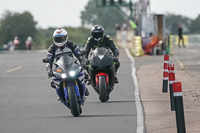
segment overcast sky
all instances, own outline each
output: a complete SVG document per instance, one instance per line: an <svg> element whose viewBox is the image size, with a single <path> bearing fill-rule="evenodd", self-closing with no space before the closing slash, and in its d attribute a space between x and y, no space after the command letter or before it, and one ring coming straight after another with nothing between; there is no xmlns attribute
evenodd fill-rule
<svg viewBox="0 0 200 133"><path fill-rule="evenodd" d="M12 12L17 12L21 13L25 11L29 11L33 16L34 20L38 22L38 27L46 28L50 26L58 27L67 26L71 26L76 27L81 25L80 14L81 16L81 11L83 11L89 0L0 0L0 18L1 18L4 11L8 10ZM166 12L178 14L183 15L189 17L193 19L197 17L198 14L200 14L200 0L150 0L151 6L151 11L157 13L166 13ZM138 0L134 0L132 1L136 1Z"/></svg>

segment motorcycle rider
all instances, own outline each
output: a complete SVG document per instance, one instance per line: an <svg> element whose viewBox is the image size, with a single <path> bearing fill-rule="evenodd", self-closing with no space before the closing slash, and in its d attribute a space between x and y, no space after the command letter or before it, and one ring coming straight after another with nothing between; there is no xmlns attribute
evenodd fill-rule
<svg viewBox="0 0 200 133"><path fill-rule="evenodd" d="M95 50L96 48L103 47L104 47L111 50L113 54L114 58L113 56L113 62L115 66L115 72L116 74L119 67L120 67L119 56L119 51L116 47L113 41L110 37L109 35L104 34L104 28L100 25L94 25L91 29L91 35L88 39L85 47L86 53L86 59L88 59L88 56L92 48L92 50ZM117 77L115 74L115 83L118 83L119 82ZM91 84L91 80L89 79L87 84ZM87 65L89 64L87 60Z"/></svg>
<svg viewBox="0 0 200 133"><path fill-rule="evenodd" d="M77 59L78 59L82 66L85 66L85 61L83 57L81 56L80 55L80 51L81 51L77 45L73 42L68 40L68 34L66 30L61 28L59 28L55 30L53 34L53 42L54 42L49 48L47 54L47 58L49 58L51 63L47 64L46 68L49 77L52 77L53 75L52 65L54 61L54 59L58 60L62 54L68 53L71 52L71 56L73 57L73 53ZM52 80L51 85L52 88L56 88L56 85ZM87 88L86 89L85 97L89 95L89 92Z"/></svg>

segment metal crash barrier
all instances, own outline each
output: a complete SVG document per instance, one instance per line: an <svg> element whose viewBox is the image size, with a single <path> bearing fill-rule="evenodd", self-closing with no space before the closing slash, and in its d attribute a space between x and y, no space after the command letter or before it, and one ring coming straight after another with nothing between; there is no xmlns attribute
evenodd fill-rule
<svg viewBox="0 0 200 133"><path fill-rule="evenodd" d="M186 47L200 46L200 34L193 34L189 35L183 35L184 43ZM168 53L170 54L174 54L173 52L173 48L174 46L178 46L178 41L179 39L177 35L169 35L168 40L169 38L169 43L168 47L170 52ZM182 42L179 43L182 44Z"/></svg>

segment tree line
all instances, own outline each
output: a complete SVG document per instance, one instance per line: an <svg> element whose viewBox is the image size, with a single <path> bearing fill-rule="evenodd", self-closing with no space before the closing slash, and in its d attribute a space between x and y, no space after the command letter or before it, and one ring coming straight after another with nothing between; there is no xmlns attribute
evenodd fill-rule
<svg viewBox="0 0 200 133"><path fill-rule="evenodd" d="M21 42L20 45L20 49L25 49L25 41L28 36L32 36L34 43L34 49L45 49L49 47L53 42L52 34L57 27L50 27L46 29L37 28L37 23L34 19L32 14L29 12L17 13L13 13L7 10L0 19L0 48L5 44L11 40L13 40L15 36L18 36ZM105 33L115 37L115 25L117 22L120 26L126 20L120 12L114 7L105 7L97 8L94 0L89 0L89 1L85 8L81 13L81 17L80 17L82 24L80 27L62 27L68 31L69 35L69 40L73 41L82 47L86 43L87 39L90 35L90 29L92 25L98 24L102 25L105 29ZM173 14L165 14L166 22L166 30L168 34L177 34L177 28L180 23L183 25L183 30L184 34L200 34L200 25L199 27L200 19L200 14L196 19L192 19L184 16Z"/></svg>
<svg viewBox="0 0 200 133"><path fill-rule="evenodd" d="M45 49L49 47L53 42L53 38L52 37L54 30L59 27L50 27L46 29L38 28L37 27L37 23L33 18L32 14L29 12L17 13L13 13L9 11L6 11L0 19L0 47L2 48L4 44L8 43L9 41L13 41L15 36L18 36L20 43L19 45L20 49L25 49L25 42L28 36L32 37L34 42L34 46L32 46L36 49ZM80 27L72 28L74 27L61 27L64 28L68 31L69 35L69 39L75 42L79 45L84 45L87 39L90 34L90 30L88 28Z"/></svg>
<svg viewBox="0 0 200 133"><path fill-rule="evenodd" d="M169 34L177 34L178 25L181 24L183 25L183 34L200 34L200 25L199 27L200 21L200 14L194 19L189 18L181 15L171 14L173 13L167 13L165 19L166 17L166 30L168 33Z"/></svg>

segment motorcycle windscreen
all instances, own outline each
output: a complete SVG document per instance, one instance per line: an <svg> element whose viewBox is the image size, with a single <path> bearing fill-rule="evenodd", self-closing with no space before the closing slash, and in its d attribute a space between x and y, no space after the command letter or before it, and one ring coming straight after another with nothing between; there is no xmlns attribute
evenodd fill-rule
<svg viewBox="0 0 200 133"><path fill-rule="evenodd" d="M110 66L113 65L113 58L112 58L109 50L105 48L99 48L95 49L92 53L92 57L90 59L90 65L93 67L101 68L105 68Z"/></svg>
<svg viewBox="0 0 200 133"><path fill-rule="evenodd" d="M55 63L58 65L63 69L65 70L69 70L73 64L74 64L75 60L73 57L69 56L61 56L60 59Z"/></svg>

